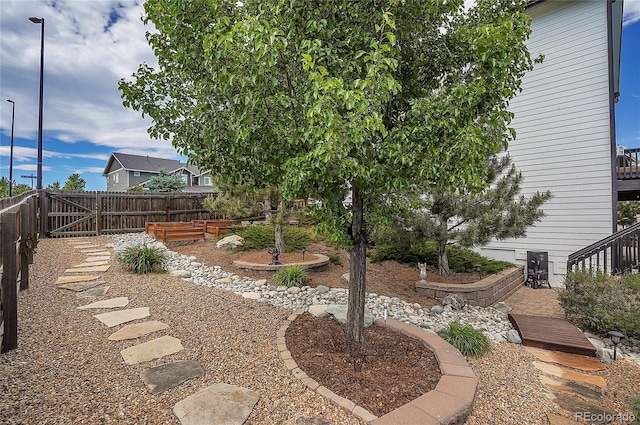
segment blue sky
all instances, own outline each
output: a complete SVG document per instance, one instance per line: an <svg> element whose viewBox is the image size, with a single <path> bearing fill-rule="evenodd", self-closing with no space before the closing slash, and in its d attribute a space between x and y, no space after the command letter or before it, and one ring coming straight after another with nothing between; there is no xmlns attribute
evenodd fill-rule
<svg viewBox="0 0 640 425"><path fill-rule="evenodd" d="M9 177L9 150L11 127L11 105L6 99L15 100L14 181L31 185L31 180L20 176L36 174L40 40L40 25L28 21L29 16L45 17L45 62L43 127L44 131L43 186L58 180L62 186L71 173L79 173L87 182L86 190L106 190L106 184L102 172L110 153L114 151L182 160L168 141L151 140L146 132L151 122L142 118L138 112L123 107L117 85L118 79L129 77L143 61L155 66L156 61L145 39L146 27L140 22L143 12L142 1L74 0L1 0L0 9L0 176ZM621 59L621 98L616 107L618 143L627 147L640 146L640 0L625 0L625 21Z"/></svg>

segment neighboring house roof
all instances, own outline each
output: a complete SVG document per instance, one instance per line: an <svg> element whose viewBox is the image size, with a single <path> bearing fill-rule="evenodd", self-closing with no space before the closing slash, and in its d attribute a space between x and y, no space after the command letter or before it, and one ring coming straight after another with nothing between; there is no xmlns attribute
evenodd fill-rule
<svg viewBox="0 0 640 425"><path fill-rule="evenodd" d="M164 169L170 173L183 169L196 176L204 174L196 165L188 165L177 160L171 160L146 156L112 152L111 156L109 159L103 172L103 176L106 176L113 167L114 162L119 163L126 171L136 171L152 173L158 173L160 169Z"/></svg>

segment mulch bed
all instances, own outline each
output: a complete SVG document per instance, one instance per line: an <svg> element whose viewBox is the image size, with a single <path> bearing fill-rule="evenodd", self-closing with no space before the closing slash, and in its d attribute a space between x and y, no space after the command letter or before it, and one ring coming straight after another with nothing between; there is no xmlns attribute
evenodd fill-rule
<svg viewBox="0 0 640 425"><path fill-rule="evenodd" d="M304 313L296 318L289 327L285 335L287 346L293 358L308 375L335 393L350 400L375 415L380 416L398 408L435 388L440 378L440 373L436 358L432 351L417 340L383 327L371 326L365 330L365 343L357 346L346 341L344 329L331 318L317 318L308 313Z"/></svg>

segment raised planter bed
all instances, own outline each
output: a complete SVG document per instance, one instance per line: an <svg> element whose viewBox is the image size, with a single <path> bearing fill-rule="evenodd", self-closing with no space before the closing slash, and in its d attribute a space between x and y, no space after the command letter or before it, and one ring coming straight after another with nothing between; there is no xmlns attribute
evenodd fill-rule
<svg viewBox="0 0 640 425"><path fill-rule="evenodd" d="M435 353L442 375L435 389L426 393L412 401L380 417L376 417L367 410L349 400L334 393L307 375L298 365L287 348L285 334L290 324L302 311L291 314L277 333L277 345L285 365L291 373L310 389L322 395L335 404L366 423L374 425L395 425L402 424L425 425L453 425L464 424L472 409L478 384L478 379L462 354L436 334L393 319L376 319L375 325L389 328L420 340Z"/></svg>
<svg viewBox="0 0 640 425"><path fill-rule="evenodd" d="M205 239L205 232L203 227L194 227L192 223L188 222L145 222L145 230L147 233L155 236L156 240L163 242L180 241L190 241L202 239Z"/></svg>
<svg viewBox="0 0 640 425"><path fill-rule="evenodd" d="M205 232L213 235L217 237L227 234L231 232L234 226L235 226L239 223L234 220L192 220L192 225L196 227L203 227Z"/></svg>
<svg viewBox="0 0 640 425"><path fill-rule="evenodd" d="M416 282L416 289L418 293L426 295L429 297L442 300L448 293L457 293L465 296L469 304L483 307L487 307L505 299L523 285L525 280L523 266L518 266L487 277L477 282L466 284L450 284L435 282L428 282L424 284L420 282Z"/></svg>

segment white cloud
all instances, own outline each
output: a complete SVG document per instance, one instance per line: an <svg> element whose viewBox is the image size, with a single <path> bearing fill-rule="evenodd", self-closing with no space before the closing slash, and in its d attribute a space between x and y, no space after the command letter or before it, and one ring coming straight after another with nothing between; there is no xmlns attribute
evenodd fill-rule
<svg viewBox="0 0 640 425"><path fill-rule="evenodd" d="M624 8L624 12L623 25L626 26L640 21L640 0L624 0L623 6Z"/></svg>

